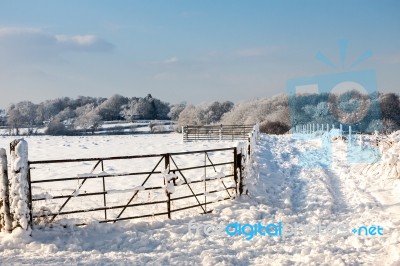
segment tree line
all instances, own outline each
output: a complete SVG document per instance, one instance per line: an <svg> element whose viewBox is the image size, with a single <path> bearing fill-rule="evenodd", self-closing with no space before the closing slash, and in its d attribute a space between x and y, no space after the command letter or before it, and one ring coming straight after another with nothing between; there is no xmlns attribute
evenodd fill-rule
<svg viewBox="0 0 400 266"><path fill-rule="evenodd" d="M171 106L167 103L153 97L149 94L145 97L135 97L129 98L117 94L107 98L100 98L80 96L75 99L64 97L46 101L36 104L29 101L23 101L16 104L12 104L7 110L3 111L4 123L14 134L18 135L21 127L28 128L30 132L36 127L46 125L50 131L62 131L67 132L68 129L77 128L94 132L104 121L126 120L131 121L138 119L169 119L168 115Z"/></svg>
<svg viewBox="0 0 400 266"><path fill-rule="evenodd" d="M191 105L187 106L186 103L170 104L154 97L150 94L144 97L133 97L129 98L117 94L107 98L101 98L80 96L75 99L65 97L49 100L36 104L29 101L23 101L10 105L7 110L0 110L0 125L4 126L9 128L11 134L19 135L21 128L28 128L28 134L35 134L35 130L39 127L46 126L46 133L50 135L66 135L71 134L77 129L93 133L106 121L124 121L131 122L139 120L171 120L178 121L182 111L194 107ZM223 114L231 109L234 103L230 102L221 103L214 102L204 107L204 112L200 115L205 117L204 123L214 123L219 121Z"/></svg>
<svg viewBox="0 0 400 266"><path fill-rule="evenodd" d="M385 133L389 133L400 129L400 99L398 94L394 93L381 93L363 94L355 90L350 90L338 94L320 93L322 94L279 95L269 98L260 99L236 104L232 111L225 114L222 118L222 123L233 124L252 124L256 122L260 122L260 130L267 133L276 134L286 133L292 127L309 123L330 124L335 124L336 126L340 123L346 125L352 125L353 129L359 132L366 133L372 133L376 130Z"/></svg>
<svg viewBox="0 0 400 266"><path fill-rule="evenodd" d="M112 121L119 120L132 121L144 119L149 120L173 120L178 122L177 130L186 125L225 124L253 124L259 122L262 130L267 133L278 134L287 132L291 127L309 123L321 123L330 124L334 123L351 124L355 130L362 132L372 132L376 130L389 132L400 129L400 99L397 93L376 93L368 95L362 94L357 91L348 91L338 95L325 93L319 94L288 95L282 94L271 97L235 103L229 101L221 102L217 101L195 105L189 105L185 103L171 104L153 97L149 94L144 97L126 97L116 94L109 98L81 97L74 99L67 97L49 100L36 104L29 101L23 101L12 105L6 110L0 110L0 123L9 128L12 133L18 135L21 127L28 128L29 133L33 133L34 128L45 125L47 129L46 133L53 135L63 135L77 128L92 132L99 128L104 121Z"/></svg>

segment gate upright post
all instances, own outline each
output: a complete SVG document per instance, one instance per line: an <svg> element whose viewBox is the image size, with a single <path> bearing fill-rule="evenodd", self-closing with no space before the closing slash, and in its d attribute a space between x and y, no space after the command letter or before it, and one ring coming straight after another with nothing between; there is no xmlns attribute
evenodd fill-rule
<svg viewBox="0 0 400 266"><path fill-rule="evenodd" d="M32 221L32 207L29 172L28 153L28 143L23 139L13 141L10 145L11 163L10 206L10 211L13 221L12 228L20 227L26 231L30 231L32 226L31 219Z"/></svg>
<svg viewBox="0 0 400 266"><path fill-rule="evenodd" d="M0 150L0 212L0 232L6 232L11 233L12 225L12 221L10 212L9 193L9 182L8 178L7 159L6 150L2 148Z"/></svg>
<svg viewBox="0 0 400 266"><path fill-rule="evenodd" d="M107 207L106 194L106 189L105 178L103 175L102 179L103 191L104 195L103 193L103 204L105 208ZM102 159L101 163L101 167L103 174L104 172L104 163ZM107 220L107 209L104 209L105 220Z"/></svg>
<svg viewBox="0 0 400 266"><path fill-rule="evenodd" d="M168 187L168 183L166 179L164 177L164 184L166 187L167 205L168 219L171 219L171 199L170 194L167 188ZM168 169L168 175L170 171L170 157L169 159L170 154L166 154L164 155L165 165L165 169Z"/></svg>
<svg viewBox="0 0 400 266"><path fill-rule="evenodd" d="M243 193L243 180L242 163L242 158L243 158L241 153L237 154L237 160L239 171L239 195L242 195Z"/></svg>
<svg viewBox="0 0 400 266"><path fill-rule="evenodd" d="M237 149L235 146L234 151L234 167L233 171L234 179L236 187L236 195L238 195L238 182L237 165L238 165L237 160Z"/></svg>
<svg viewBox="0 0 400 266"><path fill-rule="evenodd" d="M241 195L243 191L242 180L242 171L241 167L242 163L241 160L242 154L237 152L237 147L235 147L234 150L234 177L236 188L236 193L237 195ZM238 170L239 167L239 172Z"/></svg>

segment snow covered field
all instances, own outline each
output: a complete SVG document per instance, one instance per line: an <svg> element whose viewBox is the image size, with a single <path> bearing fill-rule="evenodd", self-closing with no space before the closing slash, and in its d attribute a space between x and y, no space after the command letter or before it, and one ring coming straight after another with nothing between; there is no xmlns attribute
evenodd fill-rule
<svg viewBox="0 0 400 266"><path fill-rule="evenodd" d="M183 212L176 213L171 220L153 218L146 221L130 221L107 224L92 223L84 227L55 227L32 231L32 238L16 231L11 235L0 233L0 264L5 265L35 264L40 265L260 265L400 265L400 179L390 179L382 170L367 171L371 165L349 164L346 155L346 144L340 141L333 143L334 156L331 169L299 167L299 160L304 152L316 149L322 144L318 141L296 140L289 136L272 136L262 135L256 152L251 176L247 180L249 195L236 200L220 202L212 214L204 215L194 215ZM162 135L71 137L28 137L30 160L91 157L100 157L196 150L235 146L234 142L215 142L182 143L180 134ZM196 232L196 228L212 228L219 225L226 226L235 222L242 224L283 224L284 231L290 224L298 227L297 233L280 236L256 235L249 241L245 235L236 235L205 233L203 229ZM311 165L326 163L330 158L323 152L307 152ZM383 228L383 236L372 230L368 236L362 229L360 235L350 230L362 228ZM7 147L12 138L4 137L0 139L0 147ZM314 232L320 224L320 232Z"/></svg>
<svg viewBox="0 0 400 266"><path fill-rule="evenodd" d="M29 160L63 159L102 157L125 156L133 155L154 154L172 152L183 152L188 151L232 147L236 144L232 142L196 142L182 143L182 134L173 133L169 134L156 134L109 136L68 136L64 137L42 136L29 136L24 138L28 143L30 152L29 156ZM9 148L9 143L17 137L3 135L0 139L0 147Z"/></svg>
<svg viewBox="0 0 400 266"><path fill-rule="evenodd" d="M105 134L103 135L112 134L117 134L132 133L130 134L139 133L150 133L153 131L150 127L151 123L155 127L154 132L173 132L176 122L169 120L139 120L135 122L131 122L119 121L118 122L112 121L107 121L100 125L95 132L95 134ZM46 131L47 127L43 125L42 127L26 128L19 128L19 135L44 135ZM10 136L10 129L3 125L0 129L0 136ZM87 134L91 134L88 130ZM82 132L79 134L83 135ZM80 129L79 127L76 129Z"/></svg>

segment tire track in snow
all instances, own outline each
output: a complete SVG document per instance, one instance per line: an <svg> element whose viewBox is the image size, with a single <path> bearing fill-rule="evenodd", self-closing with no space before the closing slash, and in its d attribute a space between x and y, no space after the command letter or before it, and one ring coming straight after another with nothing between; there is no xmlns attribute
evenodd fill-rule
<svg viewBox="0 0 400 266"><path fill-rule="evenodd" d="M335 144L334 151L335 152L334 161L332 165L332 168L327 171L329 176L333 179L337 180L337 186L339 186L342 192L342 198L346 203L347 207L347 211L352 213L361 211L362 212L367 209L371 209L376 207L381 208L382 204L370 193L366 189L367 186L371 186L377 185L368 180L367 180L361 176L357 176L354 172L353 167L347 160L345 143L340 142Z"/></svg>
<svg viewBox="0 0 400 266"><path fill-rule="evenodd" d="M272 162L275 166L273 170L283 173L281 184L285 186L280 191L274 190L274 196L278 198L273 200L275 208L279 208L283 209L285 214L295 216L292 220L299 223L312 222L319 220L331 221L340 217L351 211L347 203L347 198L343 192L344 188L340 178L329 170L324 168L329 161L328 154L319 149L317 142L309 141L305 142L292 139L289 137L282 137L278 138L269 136L264 144L271 150ZM301 166L298 163L303 155L305 146L307 149L307 161L303 161ZM317 164L321 168L314 168Z"/></svg>
<svg viewBox="0 0 400 266"><path fill-rule="evenodd" d="M328 204L328 207L322 206L324 212L331 207L330 201L329 188L324 180L327 178L320 169L305 169L295 163L299 158L303 144L288 137L279 138L269 136L262 145L266 145L270 150L272 158L271 164L275 166L270 168L281 174L281 189L275 189L273 196L277 197L273 200L275 208L282 210L286 216L292 216L289 221L294 222L303 223L309 220L314 220L309 217L321 212L321 204Z"/></svg>

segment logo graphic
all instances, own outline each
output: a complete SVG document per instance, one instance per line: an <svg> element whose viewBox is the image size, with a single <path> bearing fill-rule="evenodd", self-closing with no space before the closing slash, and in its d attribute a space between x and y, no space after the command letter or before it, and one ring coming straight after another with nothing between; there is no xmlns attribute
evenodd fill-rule
<svg viewBox="0 0 400 266"><path fill-rule="evenodd" d="M356 71L341 72L323 75L291 79L287 81L287 90L289 101L289 108L293 137L303 139L315 139L320 138L323 146L318 150L305 151L300 157L299 165L304 168L330 168L332 161L332 139L339 137L343 138L345 132L348 143L347 152L347 159L349 163L369 163L376 162L379 158L379 152L376 147L361 145L355 138L355 134L368 133L373 133L382 129L382 122L378 95L376 75L374 70L360 70ZM347 53L347 41L343 40L340 43L340 50L341 66L344 67ZM315 57L323 63L334 68L338 66L319 51ZM369 50L363 53L349 68L355 67L373 55Z"/></svg>
<svg viewBox="0 0 400 266"><path fill-rule="evenodd" d="M222 223L215 225L208 223L203 224L195 222L195 220L191 220L188 224L188 233L205 237L211 236L224 237L240 237L246 240L251 240L255 237L276 237L285 238L295 236L315 236L317 235L332 236L338 235L345 236L352 234L356 236L383 236L383 227L374 225L368 226L361 226L353 228L346 224L324 224L320 222L313 224L300 224L296 223L292 224L279 222L264 224L263 222L259 221L253 224L248 223L242 224L237 221L226 225Z"/></svg>
<svg viewBox="0 0 400 266"><path fill-rule="evenodd" d="M380 235L378 236L383 236L383 229L382 227L378 225L379 226L371 226L369 227L365 226L361 226L357 229L358 228L354 228L352 231L352 233L359 236L363 235L368 236L375 236Z"/></svg>

